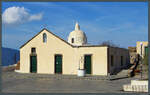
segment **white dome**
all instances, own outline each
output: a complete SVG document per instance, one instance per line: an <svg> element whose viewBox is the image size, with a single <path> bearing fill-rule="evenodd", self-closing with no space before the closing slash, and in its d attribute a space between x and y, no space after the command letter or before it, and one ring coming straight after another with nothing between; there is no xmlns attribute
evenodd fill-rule
<svg viewBox="0 0 150 95"><path fill-rule="evenodd" d="M79 46L83 45L87 43L87 39L85 33L84 32L80 30L80 25L79 27L78 23L76 23L75 28L75 30L70 33L68 37L68 42L73 45L75 46Z"/></svg>

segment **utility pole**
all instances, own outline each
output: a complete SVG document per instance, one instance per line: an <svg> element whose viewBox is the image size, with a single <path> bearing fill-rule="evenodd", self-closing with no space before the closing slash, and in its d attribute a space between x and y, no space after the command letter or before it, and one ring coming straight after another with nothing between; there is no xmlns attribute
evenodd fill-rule
<svg viewBox="0 0 150 95"><path fill-rule="evenodd" d="M142 56L143 58L142 53L142 49L143 43L142 42L140 43L141 49L141 62L140 66L141 72L141 81L142 79L142 58L143 60Z"/></svg>

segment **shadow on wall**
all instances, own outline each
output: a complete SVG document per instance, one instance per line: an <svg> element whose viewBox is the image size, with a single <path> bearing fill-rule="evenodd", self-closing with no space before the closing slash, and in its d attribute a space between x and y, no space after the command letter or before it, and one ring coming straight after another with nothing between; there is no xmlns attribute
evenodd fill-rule
<svg viewBox="0 0 150 95"><path fill-rule="evenodd" d="M119 68L115 68L113 74L111 75L116 75L122 71L124 70L128 70L132 65L130 64L128 64L124 66Z"/></svg>

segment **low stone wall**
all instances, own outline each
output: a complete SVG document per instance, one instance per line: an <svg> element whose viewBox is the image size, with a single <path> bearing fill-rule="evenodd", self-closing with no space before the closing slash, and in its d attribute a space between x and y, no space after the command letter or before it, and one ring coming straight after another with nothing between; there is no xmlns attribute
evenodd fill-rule
<svg viewBox="0 0 150 95"><path fill-rule="evenodd" d="M131 80L131 85L148 85L148 81L144 80Z"/></svg>
<svg viewBox="0 0 150 95"><path fill-rule="evenodd" d="M6 66L2 67L2 71L14 71L16 67L15 65L10 65L12 66Z"/></svg>
<svg viewBox="0 0 150 95"><path fill-rule="evenodd" d="M148 86L146 85L125 85L123 86L124 90L123 88L124 91L129 91L142 92L148 92Z"/></svg>
<svg viewBox="0 0 150 95"><path fill-rule="evenodd" d="M124 91L128 91L141 92L148 92L148 81L144 80L131 80L131 84L129 84L123 85L123 89Z"/></svg>

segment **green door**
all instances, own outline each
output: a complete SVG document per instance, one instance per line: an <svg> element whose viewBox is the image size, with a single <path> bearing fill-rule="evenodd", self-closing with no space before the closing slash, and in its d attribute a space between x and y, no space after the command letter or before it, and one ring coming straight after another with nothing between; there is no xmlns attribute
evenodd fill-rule
<svg viewBox="0 0 150 95"><path fill-rule="evenodd" d="M148 54L148 47L145 47L145 56L149 55Z"/></svg>
<svg viewBox="0 0 150 95"><path fill-rule="evenodd" d="M62 55L55 55L55 73L62 73Z"/></svg>
<svg viewBox="0 0 150 95"><path fill-rule="evenodd" d="M30 56L30 72L32 73L36 73L37 71L37 61L36 56Z"/></svg>
<svg viewBox="0 0 150 95"><path fill-rule="evenodd" d="M84 58L84 65L86 72L86 74L91 74L91 55L85 55Z"/></svg>

